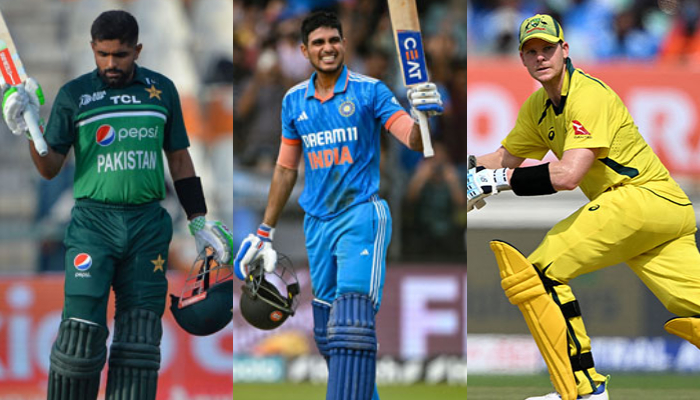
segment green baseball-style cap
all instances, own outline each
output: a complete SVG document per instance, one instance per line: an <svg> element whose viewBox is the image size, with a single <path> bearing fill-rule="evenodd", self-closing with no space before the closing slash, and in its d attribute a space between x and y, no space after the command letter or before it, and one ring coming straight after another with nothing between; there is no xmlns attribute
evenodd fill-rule
<svg viewBox="0 0 700 400"><path fill-rule="evenodd" d="M535 38L541 39L551 43L557 43L565 41L563 31L559 23L549 15L543 14L538 14L526 19L521 23L519 33L519 50L521 50L524 43L528 40Z"/></svg>

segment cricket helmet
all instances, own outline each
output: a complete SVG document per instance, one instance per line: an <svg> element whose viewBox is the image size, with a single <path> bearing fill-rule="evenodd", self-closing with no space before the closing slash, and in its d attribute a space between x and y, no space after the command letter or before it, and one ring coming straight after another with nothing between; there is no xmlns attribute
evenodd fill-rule
<svg viewBox="0 0 700 400"><path fill-rule="evenodd" d="M298 304L298 296L300 292L300 286L291 262L285 255L278 253L275 271L266 274L262 265L262 259L250 264L250 271L245 284L242 288L243 292L240 299L240 309L243 316L248 323L261 330L271 330L277 328L283 324L289 316L293 316ZM279 289L282 288L286 293L282 294Z"/></svg>
<svg viewBox="0 0 700 400"><path fill-rule="evenodd" d="M180 297L171 294L171 304L170 309L178 325L191 334L199 336L211 335L221 330L232 320L233 298L233 272L232 265L222 263L219 256L212 247L206 247L197 257L187 277Z"/></svg>

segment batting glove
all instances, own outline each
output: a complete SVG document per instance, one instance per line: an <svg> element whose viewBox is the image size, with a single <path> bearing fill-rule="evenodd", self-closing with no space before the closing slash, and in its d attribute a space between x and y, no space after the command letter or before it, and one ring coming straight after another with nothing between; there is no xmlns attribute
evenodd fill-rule
<svg viewBox="0 0 700 400"><path fill-rule="evenodd" d="M483 207L485 203L484 199L489 196L498 194L501 191L510 189L506 173L508 169L504 168L494 170L481 167L477 167L468 170L467 183L467 212L471 211L475 206L478 209Z"/></svg>
<svg viewBox="0 0 700 400"><path fill-rule="evenodd" d="M31 140L27 126L23 116L25 112L31 112L38 116L40 111L40 107L45 101L42 88L37 81L29 77L26 81L16 86L2 85L3 97L2 105L3 117L9 129L16 135L24 134ZM43 132L43 119L40 122L41 131Z"/></svg>
<svg viewBox="0 0 700 400"><path fill-rule="evenodd" d="M277 260L277 252L271 247L275 229L265 224L261 224L256 235L250 234L244 239L240 246L234 261L234 270L237 277L241 280L245 280L249 273L249 265L261 259L264 270L269 273L275 271Z"/></svg>
<svg viewBox="0 0 700 400"><path fill-rule="evenodd" d="M417 120L416 111L424 112L429 117L442 114L444 110L441 96L437 89L437 87L434 83L428 82L412 86L407 92L407 97L411 106L411 115Z"/></svg>
<svg viewBox="0 0 700 400"><path fill-rule="evenodd" d="M231 264L233 245L233 238L231 232L221 222L215 221L207 221L202 215L191 220L188 226L191 234L195 237L195 243L198 254L200 253L208 246L212 247L219 256L219 261L223 264Z"/></svg>

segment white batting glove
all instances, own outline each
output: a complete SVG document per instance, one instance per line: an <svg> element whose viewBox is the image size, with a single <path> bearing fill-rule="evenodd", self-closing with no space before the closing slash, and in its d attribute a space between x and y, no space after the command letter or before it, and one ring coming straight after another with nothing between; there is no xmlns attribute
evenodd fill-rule
<svg viewBox="0 0 700 400"><path fill-rule="evenodd" d="M265 272L269 273L275 271L277 260L277 252L273 249L272 244L275 229L263 223L258 230L257 235L249 234L243 241L240 246L234 261L234 270L237 277L241 280L245 280L250 273L249 266L258 260L262 261L262 265Z"/></svg>
<svg viewBox="0 0 700 400"><path fill-rule="evenodd" d="M2 105L3 117L9 129L16 135L24 134L31 139L26 123L23 116L24 112L33 112L38 118L40 110L40 107L45 101L42 88L37 81L29 77L26 81L16 86L2 85L3 97ZM43 133L43 119L40 123Z"/></svg>
<svg viewBox="0 0 700 400"><path fill-rule="evenodd" d="M188 226L191 234L195 237L195 243L198 254L200 253L208 246L212 247L219 256L219 261L223 264L231 264L233 245L233 238L231 232L221 222L215 221L207 221L202 215L191 220Z"/></svg>
<svg viewBox="0 0 700 400"><path fill-rule="evenodd" d="M481 167L477 167L468 170L467 185L467 212L471 211L475 206L478 209L483 207L485 203L484 199L489 196L498 194L501 191L510 189L506 173L508 169L504 168L494 170Z"/></svg>
<svg viewBox="0 0 700 400"><path fill-rule="evenodd" d="M430 117L442 114L444 110L440 93L439 93L435 84L430 82L426 82L409 88L407 92L407 97L411 106L411 115L417 120L415 113L416 110L425 113Z"/></svg>

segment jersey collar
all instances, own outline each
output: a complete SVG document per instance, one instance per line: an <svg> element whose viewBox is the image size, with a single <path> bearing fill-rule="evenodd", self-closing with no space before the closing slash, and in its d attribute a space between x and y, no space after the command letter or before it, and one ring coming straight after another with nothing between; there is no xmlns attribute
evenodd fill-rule
<svg viewBox="0 0 700 400"><path fill-rule="evenodd" d="M349 72L345 64L341 73L338 78L334 87L333 95L345 92L347 88L349 76ZM311 75L305 96L307 99L315 97L315 85L314 83L317 75L316 71ZM330 98L322 100L324 101L328 100L334 96L331 96Z"/></svg>
<svg viewBox="0 0 700 400"><path fill-rule="evenodd" d="M571 59L567 57L565 61L566 64L565 68L565 72L564 81L562 85L561 96L563 97L567 96L570 90L571 82L571 78L575 70Z"/></svg>
<svg viewBox="0 0 700 400"><path fill-rule="evenodd" d="M571 82L572 76L575 70L570 58L567 57L565 61L566 64L564 74L564 80L562 85L560 103L557 108L548 97L545 106L545 112L540 120L540 123L545 116L547 107L551 106L556 115L560 115L563 111L571 88Z"/></svg>
<svg viewBox="0 0 700 400"><path fill-rule="evenodd" d="M130 86L137 82L146 85L148 85L145 74L142 68L135 64L134 68L135 68L134 78L128 86ZM96 87L101 90L104 89L108 89L109 87L107 83L103 81L99 74L96 68L92 73L92 79L95 86Z"/></svg>

